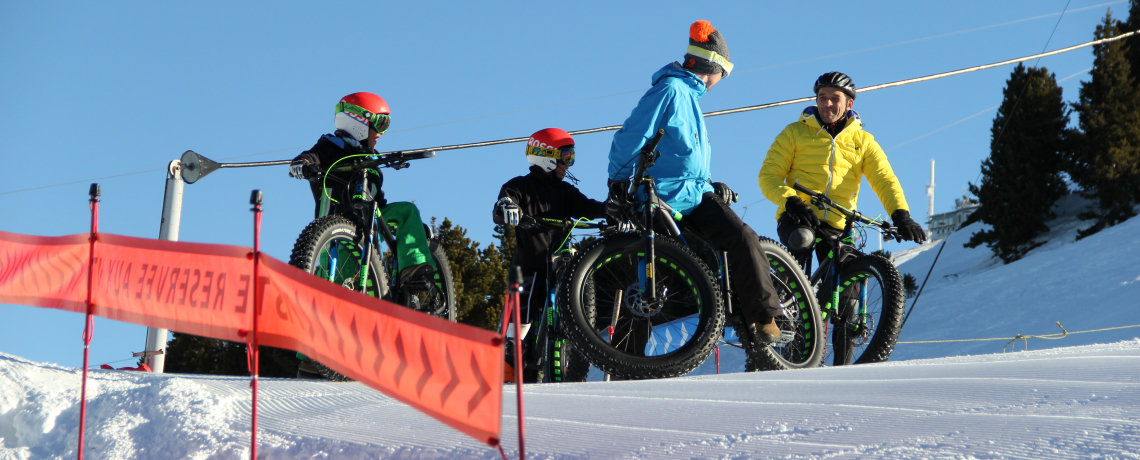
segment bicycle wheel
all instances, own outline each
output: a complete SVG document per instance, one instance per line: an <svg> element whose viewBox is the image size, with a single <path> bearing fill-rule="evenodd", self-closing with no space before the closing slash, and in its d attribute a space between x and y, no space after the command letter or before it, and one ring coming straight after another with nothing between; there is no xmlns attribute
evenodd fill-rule
<svg viewBox="0 0 1140 460"><path fill-rule="evenodd" d="M379 251L373 248L368 266L369 272L362 290L359 286L360 282L360 260L363 244L361 232L354 222L340 215L331 215L316 219L305 228L297 240L291 254L289 264L327 280L374 297L383 297L387 292L387 282Z"/></svg>
<svg viewBox="0 0 1140 460"><path fill-rule="evenodd" d="M904 288L899 273L890 261L880 255L861 255L843 264L841 276L842 291L840 297L840 307L832 319L832 365L859 364L887 361L901 331L905 300Z"/></svg>
<svg viewBox="0 0 1140 460"><path fill-rule="evenodd" d="M566 334L556 311L551 321L548 321L546 332L549 339L546 345L546 367L551 374L542 380L549 382L583 382L587 380L590 364L587 358L574 344ZM587 280L588 285L584 291L586 313L589 319L590 324L595 324L596 319L593 280Z"/></svg>
<svg viewBox="0 0 1140 460"><path fill-rule="evenodd" d="M429 248L437 266L435 277L435 283L431 284L426 291L411 292L397 301L401 304L436 317L455 322L457 313L454 289L454 282L447 257L439 241L435 239L429 239ZM390 280L389 285L394 285L394 280Z"/></svg>
<svg viewBox="0 0 1140 460"><path fill-rule="evenodd" d="M746 352L746 371L769 370L783 370L820 367L825 353L824 322L808 279L791 254L780 243L765 237L760 237L760 244L767 257L771 270L772 280L781 304L785 306L785 317L776 319L781 331L781 340L762 349L760 353L753 353L750 347L744 347Z"/></svg>
<svg viewBox="0 0 1140 460"><path fill-rule="evenodd" d="M620 235L596 241L582 250L571 262L565 273L557 294L562 323L568 336L593 365L617 378L632 379L663 378L684 375L699 366L712 351L722 335L724 319L719 290L707 266L696 259L691 251L669 238L657 236L655 246L655 275L658 303L643 302L638 280L643 270L645 239L635 235ZM592 321L588 300L591 291L596 299L596 320ZM618 319L612 338L608 331L616 309ZM620 291L621 303L616 302Z"/></svg>
<svg viewBox="0 0 1140 460"><path fill-rule="evenodd" d="M387 294L387 281L379 251L373 248L368 266L369 272L363 289L359 289L361 249L364 243L362 233L354 222L340 215L330 215L316 219L304 229L294 245L289 264L302 269L321 278L341 285L352 290L365 293L370 296L380 298ZM320 374L331 381L348 382L353 380L333 370L315 360L309 360Z"/></svg>

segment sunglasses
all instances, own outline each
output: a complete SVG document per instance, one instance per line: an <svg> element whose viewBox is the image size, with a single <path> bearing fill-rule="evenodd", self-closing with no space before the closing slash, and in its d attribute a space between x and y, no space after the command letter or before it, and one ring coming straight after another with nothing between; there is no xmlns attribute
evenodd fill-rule
<svg viewBox="0 0 1140 460"><path fill-rule="evenodd" d="M385 114L373 113L359 106L343 102L337 104L335 109L337 113L344 112L355 115L358 119L362 119L369 127L381 134L385 133L390 125L390 114Z"/></svg>

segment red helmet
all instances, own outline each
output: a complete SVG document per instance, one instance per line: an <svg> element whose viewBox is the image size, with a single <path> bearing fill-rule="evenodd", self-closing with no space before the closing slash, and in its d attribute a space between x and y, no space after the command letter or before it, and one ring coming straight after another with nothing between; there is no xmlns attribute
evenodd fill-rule
<svg viewBox="0 0 1140 460"><path fill-rule="evenodd" d="M347 132L356 140L362 142L368 137L370 128L383 134L388 128L390 123L390 110L386 100L372 93L366 92L357 92L345 96L336 104L334 121L337 129Z"/></svg>
<svg viewBox="0 0 1140 460"><path fill-rule="evenodd" d="M528 140L526 150L526 155L529 162L538 166L548 172L553 171L559 164L574 165L574 139L564 130L556 128L547 128L534 133Z"/></svg>

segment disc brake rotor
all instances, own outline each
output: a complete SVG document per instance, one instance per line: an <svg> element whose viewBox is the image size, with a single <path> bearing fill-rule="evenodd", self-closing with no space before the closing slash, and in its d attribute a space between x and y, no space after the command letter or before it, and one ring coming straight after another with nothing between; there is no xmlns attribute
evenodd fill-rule
<svg viewBox="0 0 1140 460"><path fill-rule="evenodd" d="M652 302L645 298L644 294L636 284L627 287L623 296L625 308L635 316L643 318L650 318L660 313L663 308L663 300L667 292L667 288L662 288L661 292L657 295L657 300Z"/></svg>

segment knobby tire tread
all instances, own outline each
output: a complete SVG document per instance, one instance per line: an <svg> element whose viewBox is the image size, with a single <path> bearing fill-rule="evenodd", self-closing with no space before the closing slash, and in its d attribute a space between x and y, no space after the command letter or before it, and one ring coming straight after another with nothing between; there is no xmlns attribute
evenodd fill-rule
<svg viewBox="0 0 1140 460"><path fill-rule="evenodd" d="M877 254L870 254L861 256L844 265L842 279L849 280L855 275L868 272L877 277L883 291L883 302L878 324L870 342L866 348L853 364L863 364L887 361L893 351L902 328L902 322L905 306L905 292L901 276L889 259Z"/></svg>
<svg viewBox="0 0 1140 460"><path fill-rule="evenodd" d="M582 324L588 314L576 300L575 292L583 292L583 284L594 263L601 255L618 253L635 244L643 244L644 238L634 235L619 235L598 240L581 250L570 263L559 286L557 303L562 312L565 331L592 364L617 379L652 379L677 377L689 373L705 361L722 338L725 320L720 290L711 271L692 251L668 237L657 235L655 251L658 258L665 257L687 267L697 281L697 288L706 306L700 313L704 326L695 331L692 340L680 348L664 355L651 357L636 357L617 350L605 343L593 330L594 325ZM599 305L600 312L613 307L606 305Z"/></svg>
<svg viewBox="0 0 1140 460"><path fill-rule="evenodd" d="M823 361L825 353L825 342L824 335L826 324L823 319L808 278L804 273L795 259L781 243L761 235L760 244L771 266L774 260L786 269L772 274L776 278L773 283L779 290L782 285L788 287L792 293L799 293L796 311L797 318L794 322L786 320L777 320L782 328L796 326L796 341L810 341L810 345L806 345L810 350L807 356L790 360L784 357L771 345L760 348L758 353L754 353L754 348L744 344L746 355L745 371L766 370L787 370L819 367ZM748 334L747 330L736 330L743 342ZM808 318L802 318L806 312Z"/></svg>

